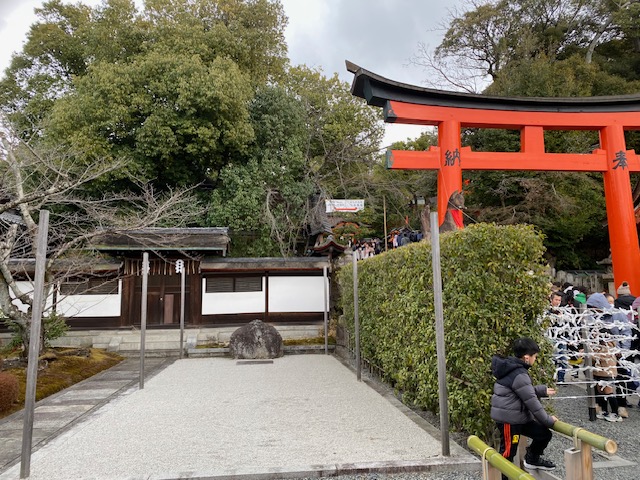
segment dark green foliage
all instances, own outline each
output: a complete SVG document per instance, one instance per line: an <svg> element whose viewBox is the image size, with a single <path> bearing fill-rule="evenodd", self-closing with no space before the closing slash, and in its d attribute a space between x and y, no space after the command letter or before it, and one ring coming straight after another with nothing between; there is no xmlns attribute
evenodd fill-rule
<svg viewBox="0 0 640 480"><path fill-rule="evenodd" d="M494 380L489 369L492 354L508 354L512 341L519 336L531 336L543 347L539 362L533 370L532 376L548 380L553 370L549 345L543 338L538 319L545 305L548 283L543 257L544 249L541 235L528 225L502 226L491 224L478 224L441 236L441 261L447 366L447 381L450 421L453 428L488 439L494 427L489 415L491 394ZM435 319L431 251L430 243L420 241L358 263L359 310L362 356L381 368L390 382L402 392L405 400L434 412L438 412L438 392L435 335ZM351 266L340 269L339 275L344 313L348 328L353 332L353 281Z"/></svg>
<svg viewBox="0 0 640 480"><path fill-rule="evenodd" d="M0 372L0 413L11 408L13 404L17 401L19 392L19 386L18 379L14 376L8 373Z"/></svg>
<svg viewBox="0 0 640 480"><path fill-rule="evenodd" d="M26 358L28 353L30 326L30 322L26 314L19 320L14 320L7 318L2 319L11 333L11 338L7 346L12 349L20 349L22 357ZM66 322L66 318L55 312L51 312L42 317L41 330L41 347L45 348L52 347L50 342L65 335L69 328Z"/></svg>
<svg viewBox="0 0 640 480"><path fill-rule="evenodd" d="M304 111L296 99L278 87L268 87L259 90L249 109L256 138L248 147L246 155L237 155L236 161L228 163L219 174L218 187L212 194L208 221L213 225L225 225L231 228L236 240L232 246L232 255L237 256L271 256L288 255L295 251L304 223L309 195L313 193L313 186L307 174L306 159L303 150L307 140Z"/></svg>
<svg viewBox="0 0 640 480"><path fill-rule="evenodd" d="M147 0L138 12L134 0L111 0L93 8L80 5L65 5L58 0L51 0L38 9L39 20L32 26L22 52L16 55L0 84L0 109L19 126L21 134L30 138L34 133L55 145L64 146L82 162L93 163L114 158L127 159L127 168L118 170L107 180L94 185L96 193L135 189L139 181L152 183L161 190L213 180L230 159L243 152L253 136L247 108L256 86L282 78L286 61L285 18L281 3L264 0L193 1Z"/></svg>
<svg viewBox="0 0 640 480"><path fill-rule="evenodd" d="M504 224L529 223L536 225L545 235L545 245L549 254L556 259L556 268L596 268L595 261L608 256L608 242L606 228L606 216L602 175L574 172L486 172L468 172L464 175L470 182L465 190L468 213L480 222L495 222Z"/></svg>
<svg viewBox="0 0 640 480"><path fill-rule="evenodd" d="M45 348L51 347L51 341L61 337L65 335L69 328L65 317L54 311L43 317L42 330L42 343Z"/></svg>

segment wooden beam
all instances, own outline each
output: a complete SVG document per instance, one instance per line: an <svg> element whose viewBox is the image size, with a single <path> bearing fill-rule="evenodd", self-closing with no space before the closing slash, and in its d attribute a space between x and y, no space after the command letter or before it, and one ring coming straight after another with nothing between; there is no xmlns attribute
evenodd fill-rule
<svg viewBox="0 0 640 480"><path fill-rule="evenodd" d="M440 156L439 147L432 147L427 151L387 150L387 169L410 169L433 170L439 169L440 165Z"/></svg>
<svg viewBox="0 0 640 480"><path fill-rule="evenodd" d="M605 151L599 149L590 154L509 152L474 152L468 147L462 147L460 153L462 170L517 170L540 171L579 171L604 172L608 170L608 162ZM387 164L389 169L404 169L435 170L439 169L437 151L412 151L392 150L387 155L393 160ZM629 172L640 172L640 157L631 150L626 152L628 161Z"/></svg>
<svg viewBox="0 0 640 480"><path fill-rule="evenodd" d="M640 130L640 114L636 112L549 112L494 110L477 108L463 108L412 104L393 101L388 101L389 105L384 110L386 122L419 125L437 125L445 121L459 121L462 128L485 128L514 129L519 130L526 126L535 126L550 130L598 130L610 125L622 125L625 130Z"/></svg>

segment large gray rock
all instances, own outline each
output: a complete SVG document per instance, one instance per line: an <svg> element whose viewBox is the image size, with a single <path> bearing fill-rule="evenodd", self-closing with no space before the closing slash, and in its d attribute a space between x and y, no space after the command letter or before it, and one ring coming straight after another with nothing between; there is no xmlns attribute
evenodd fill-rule
<svg viewBox="0 0 640 480"><path fill-rule="evenodd" d="M235 330L230 338L229 349L231 354L234 358L247 359L269 359L283 356L283 341L281 335L273 326L266 324L260 320L255 320L246 325Z"/></svg>

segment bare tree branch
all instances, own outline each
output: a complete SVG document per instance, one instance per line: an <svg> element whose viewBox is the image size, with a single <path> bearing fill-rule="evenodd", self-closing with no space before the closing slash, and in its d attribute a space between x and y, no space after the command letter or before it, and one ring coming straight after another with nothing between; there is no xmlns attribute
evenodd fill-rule
<svg viewBox="0 0 640 480"><path fill-rule="evenodd" d="M101 259L91 249L91 241L106 233L120 233L157 226L184 226L204 211L192 195L195 188L158 192L150 184L140 184L137 191L121 192L96 196L87 187L96 180L104 181L105 177L125 166L125 159L111 160L102 159L86 164L81 163L72 153L23 141L13 133L7 118L0 118L0 175L3 180L0 186L0 291L0 305L2 316L12 321L22 330L27 327L28 317L23 310L33 304L29 292L20 291L18 280L28 279L28 269L15 265L29 265L33 257L37 232L37 218L40 210L46 209L51 212L50 218L45 278L47 290L70 279L95 274L93 266Z"/></svg>

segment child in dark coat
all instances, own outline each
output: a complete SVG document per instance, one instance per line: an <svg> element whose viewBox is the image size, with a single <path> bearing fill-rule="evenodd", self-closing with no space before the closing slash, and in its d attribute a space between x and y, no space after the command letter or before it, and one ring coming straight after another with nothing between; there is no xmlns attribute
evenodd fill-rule
<svg viewBox="0 0 640 480"><path fill-rule="evenodd" d="M524 337L517 339L512 346L514 355L506 358L494 356L492 360L492 372L496 378L491 403L491 418L496 422L501 438L500 453L512 462L517 450L521 434L533 439L527 451L523 465L529 469L551 470L555 468L555 464L541 457L552 436L550 429L557 420L556 416L550 416L540 402L539 398L555 394L555 390L542 385L533 386L528 370L535 362L540 348L533 339Z"/></svg>

